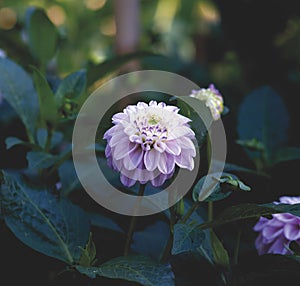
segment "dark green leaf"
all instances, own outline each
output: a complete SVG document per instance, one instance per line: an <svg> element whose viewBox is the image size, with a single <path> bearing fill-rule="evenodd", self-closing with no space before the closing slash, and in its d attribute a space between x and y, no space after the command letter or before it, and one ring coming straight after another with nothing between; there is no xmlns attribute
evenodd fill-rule
<svg viewBox="0 0 300 286"><path fill-rule="evenodd" d="M259 218L261 216L267 216L271 215L275 213L290 213L297 216L300 216L300 204L292 204L294 205L286 204L275 204L271 203L265 204L257 204L245 203L247 204L242 204L230 207L221 212L217 218L211 222L202 224L201 223L200 228L204 228L213 227L236 221L247 219Z"/></svg>
<svg viewBox="0 0 300 286"><path fill-rule="evenodd" d="M22 144L26 144L27 143L22 140L18 138L14 137L8 137L5 139L6 149L9 149L16 145Z"/></svg>
<svg viewBox="0 0 300 286"><path fill-rule="evenodd" d="M37 143L38 143L40 147L44 149L46 145L48 135L48 131L44 128L39 128L37 131L37 136L36 134L37 139ZM62 141L63 137L63 133L54 131L56 132L52 132L51 141L50 147L52 148L57 146Z"/></svg>
<svg viewBox="0 0 300 286"><path fill-rule="evenodd" d="M45 67L46 63L55 55L56 50L59 36L56 28L48 18L45 12L41 9L33 7L30 7L26 12L25 30L28 37L29 43L29 47L30 51L35 58Z"/></svg>
<svg viewBox="0 0 300 286"><path fill-rule="evenodd" d="M114 279L122 279L139 283L145 286L175 286L174 275L171 269L171 266L167 264L159 264L153 261L146 257L140 256L128 256L126 257L121 257L115 258L103 264L98 267L92 267L88 268L77 266L76 265L76 269L80 272L94 279L97 276L101 276Z"/></svg>
<svg viewBox="0 0 300 286"><path fill-rule="evenodd" d="M133 242L131 246L132 250L139 254L147 256L152 258L156 260L160 259L163 252L167 243L170 233L169 225L162 221L158 221L153 224L146 227L144 230L135 232L133 236Z"/></svg>
<svg viewBox="0 0 300 286"><path fill-rule="evenodd" d="M88 267L93 266L96 261L96 248L94 243L92 239L92 234L90 233L89 239L87 244L86 244L85 248L80 247L82 251L79 261L78 260L78 265L85 267Z"/></svg>
<svg viewBox="0 0 300 286"><path fill-rule="evenodd" d="M13 108L19 116L24 124L27 130L31 140L33 142L35 127L39 111L38 110L38 98L31 79L27 73L19 66L12 61L6 58L0 58L0 91L1 93L7 101Z"/></svg>
<svg viewBox="0 0 300 286"><path fill-rule="evenodd" d="M180 254L181 253L194 250L200 247L203 243L206 238L206 233L202 230L199 229L195 223L194 225L188 224L184 224L178 223L174 225L174 234L172 251L172 255Z"/></svg>
<svg viewBox="0 0 300 286"><path fill-rule="evenodd" d="M59 166L58 171L59 176L61 184L62 184L61 195L65 197L67 197L72 191L81 187L74 165L74 164L72 160L67 160Z"/></svg>
<svg viewBox="0 0 300 286"><path fill-rule="evenodd" d="M33 76L35 85L38 95L39 99L40 113L41 120L45 123L50 123L55 124L58 118L57 105L56 107L55 99L54 95L47 81L44 76L40 73L40 71L35 68L33 68Z"/></svg>
<svg viewBox="0 0 300 286"><path fill-rule="evenodd" d="M238 115L238 132L239 140L244 141L248 139L250 143L252 139L259 141L265 149L264 154L264 159L268 164L272 164L273 157L277 149L278 149L286 143L288 138L287 135L289 120L288 114L283 101L277 92L268 86L263 86L263 87L256 89L246 96L240 107ZM253 159L261 157L260 151L254 151L247 149L247 154Z"/></svg>
<svg viewBox="0 0 300 286"><path fill-rule="evenodd" d="M213 259L216 264L221 265L225 267L229 267L229 258L228 253L224 247L222 243L217 236L214 231L211 230L210 235L211 235L211 239L212 249L214 259Z"/></svg>
<svg viewBox="0 0 300 286"><path fill-rule="evenodd" d="M96 213L88 213L88 215L92 225L97 227L111 230L116 232L123 233L124 233L123 229L113 220L112 219Z"/></svg>
<svg viewBox="0 0 300 286"><path fill-rule="evenodd" d="M59 156L55 155L52 155L48 153L35 151L29 151L26 156L28 163L28 168L31 170L38 170L47 168L51 166L56 162L59 160Z"/></svg>
<svg viewBox="0 0 300 286"><path fill-rule="evenodd" d="M240 181L236 175L224 172L221 177L220 179L215 178L215 179L217 183L214 188L207 193L205 198L202 194L204 182L207 178L207 176L202 177L197 183L194 187L192 195L194 201L198 201L199 200L199 196L201 193L201 201L206 201L204 202L213 201L217 201L222 200L226 198L235 190L250 191L251 189L250 187L246 185L241 181Z"/></svg>
<svg viewBox="0 0 300 286"><path fill-rule="evenodd" d="M85 92L86 88L86 72L85 70L81 70L73 73L64 78L61 82L56 91L55 96L56 102L59 107L63 104L63 100L66 96L67 97L71 99L76 99L78 98Z"/></svg>
<svg viewBox="0 0 300 286"><path fill-rule="evenodd" d="M1 206L4 218L7 225L14 234L26 245L46 255L53 257L71 264L78 260L81 254L80 247L84 247L87 243L90 230L89 221L84 211L67 200L59 200L52 194L45 190L39 190L33 189L24 183L20 177L3 172L4 178L4 182L1 187Z"/></svg>
<svg viewBox="0 0 300 286"><path fill-rule="evenodd" d="M292 160L299 160L300 158L300 148L298 147L284 147L286 148L279 149L276 154L275 157L275 163L277 163Z"/></svg>

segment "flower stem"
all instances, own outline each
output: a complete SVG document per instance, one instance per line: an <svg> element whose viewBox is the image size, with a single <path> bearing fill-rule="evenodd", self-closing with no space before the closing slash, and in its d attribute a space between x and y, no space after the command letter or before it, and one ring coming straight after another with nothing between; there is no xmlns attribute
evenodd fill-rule
<svg viewBox="0 0 300 286"><path fill-rule="evenodd" d="M185 223L196 209L199 207L200 203L199 201L196 201L187 212L185 215L185 216L182 217L181 222L181 223Z"/></svg>
<svg viewBox="0 0 300 286"><path fill-rule="evenodd" d="M233 261L235 265L238 264L238 255L240 246L241 234L242 233L241 229L239 229L237 235L236 243L234 251L234 256Z"/></svg>
<svg viewBox="0 0 300 286"><path fill-rule="evenodd" d="M214 202L210 201L208 203L208 222L212 221L213 219L213 203Z"/></svg>
<svg viewBox="0 0 300 286"><path fill-rule="evenodd" d="M125 244L124 252L124 256L127 256L129 252L130 248L130 243L131 245L132 238L136 224L137 220L137 216L133 215L135 216L132 216L129 227L127 235L127 238ZM140 186L138 194L139 198L141 196L143 196L145 189L146 184L140 184ZM135 210L136 212L137 210L137 205Z"/></svg>

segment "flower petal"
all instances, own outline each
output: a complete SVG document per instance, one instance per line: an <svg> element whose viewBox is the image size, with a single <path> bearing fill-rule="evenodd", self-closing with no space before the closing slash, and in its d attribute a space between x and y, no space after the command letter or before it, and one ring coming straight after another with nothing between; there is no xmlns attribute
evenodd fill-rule
<svg viewBox="0 0 300 286"><path fill-rule="evenodd" d="M181 150L181 148L180 144L178 144L177 140L170 140L172 141L167 141L166 143L166 147L165 151L173 155L177 155L176 156L180 154Z"/></svg>
<svg viewBox="0 0 300 286"><path fill-rule="evenodd" d="M193 170L194 166L194 161L191 155L187 152L182 151L180 155L175 157L175 162L179 167L183 168L187 168L189 170Z"/></svg>
<svg viewBox="0 0 300 286"><path fill-rule="evenodd" d="M131 149L127 155L123 158L123 162L124 166L127 170L131 170L135 169L139 165L142 160L144 156L144 151L140 148L141 147L137 145L132 149Z"/></svg>
<svg viewBox="0 0 300 286"><path fill-rule="evenodd" d="M120 175L120 179L123 185L127 187L131 187L137 182L134 180L129 178L122 174Z"/></svg>
<svg viewBox="0 0 300 286"><path fill-rule="evenodd" d="M174 129L169 131L168 139L170 139L170 140L178 138L182 136L195 136L194 132L188 127L186 126L179 126L175 128Z"/></svg>
<svg viewBox="0 0 300 286"><path fill-rule="evenodd" d="M297 224L286 223L284 227L284 234L287 239L293 241L291 240L296 240L300 238L300 226L297 222Z"/></svg>
<svg viewBox="0 0 300 286"><path fill-rule="evenodd" d="M160 157L159 163L158 164L158 168L161 173L166 174L170 174L173 170L175 166L175 160L174 156L170 155L167 155L167 153L162 153Z"/></svg>
<svg viewBox="0 0 300 286"><path fill-rule="evenodd" d="M160 158L161 153L156 150L154 148L150 150L145 152L144 158L144 162L145 166L148 171L152 171L156 169L158 165Z"/></svg>

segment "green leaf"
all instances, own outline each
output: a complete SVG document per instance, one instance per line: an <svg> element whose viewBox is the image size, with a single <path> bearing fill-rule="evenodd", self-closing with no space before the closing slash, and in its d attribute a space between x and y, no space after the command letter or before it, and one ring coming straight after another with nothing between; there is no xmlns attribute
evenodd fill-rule
<svg viewBox="0 0 300 286"><path fill-rule="evenodd" d="M124 234L124 232L122 228L113 220L112 219L105 216L101 215L97 213L88 213L88 215L92 225L97 227L107 229L120 233Z"/></svg>
<svg viewBox="0 0 300 286"><path fill-rule="evenodd" d="M18 138L14 137L8 137L5 139L6 149L9 149L16 145L22 144L26 144L27 143L22 140Z"/></svg>
<svg viewBox="0 0 300 286"><path fill-rule="evenodd" d="M228 253L224 247L222 243L217 236L214 231L211 230L210 235L211 235L211 239L212 249L214 259L213 259L216 264L221 265L225 267L229 267L230 262L229 261L229 257Z"/></svg>
<svg viewBox="0 0 300 286"><path fill-rule="evenodd" d="M217 201L222 200L228 197L232 192L236 190L249 191L251 190L251 188L243 183L244 182L240 181L236 175L224 172L213 189L207 194L206 194L204 198L202 194L203 190L203 186L204 182L207 178L207 176L202 177L196 184L193 189L193 194L192 192L193 200L198 201L200 197L202 201L206 201L204 202L213 201ZM217 178L214 179L217 180Z"/></svg>
<svg viewBox="0 0 300 286"><path fill-rule="evenodd" d="M96 248L94 243L92 239L92 234L90 233L89 239L87 244L86 244L85 248L80 247L82 251L80 258L78 262L78 265L85 267L89 267L94 265L96 261Z"/></svg>
<svg viewBox="0 0 300 286"><path fill-rule="evenodd" d="M59 156L55 155L52 155L48 153L36 151L29 151L26 156L28 163L28 168L31 170L38 170L47 168L51 166L56 163L59 159Z"/></svg>
<svg viewBox="0 0 300 286"><path fill-rule="evenodd" d="M162 221L156 221L155 223L148 226L141 231L136 231L133 235L133 242L130 248L137 253L143 255L153 258L155 260L159 261L163 252L165 248L170 235L170 228L168 224Z"/></svg>
<svg viewBox="0 0 300 286"><path fill-rule="evenodd" d="M128 62L135 59L138 59L151 56L156 56L156 55L150 52L142 51L137 51L139 52L129 53L124 55L116 56L106 60L103 62L97 65L90 65L87 70L87 82L88 86L92 85L95 82L103 78L111 73L115 72L121 67ZM160 56L157 55L158 59Z"/></svg>
<svg viewBox="0 0 300 286"><path fill-rule="evenodd" d="M279 149L276 154L275 157L275 163L276 163L293 160L299 160L300 158L300 148L298 147L284 147L286 148Z"/></svg>
<svg viewBox="0 0 300 286"><path fill-rule="evenodd" d="M90 226L88 218L84 211L67 200L59 200L47 190L40 190L34 189L25 184L19 176L13 175L3 171L4 181L1 187L1 207L5 222L12 232L26 245L37 251L70 264L72 264L80 258L81 252L80 247L84 247L87 243L90 231Z"/></svg>
<svg viewBox="0 0 300 286"><path fill-rule="evenodd" d="M19 66L12 61L6 58L0 58L0 91L3 96L16 112L24 124L27 130L28 135L31 142L33 142L35 127L39 112L38 108L38 98L31 79L27 73Z"/></svg>
<svg viewBox="0 0 300 286"><path fill-rule="evenodd" d="M47 81L44 76L40 73L40 71L33 67L33 76L35 85L38 95L39 98L40 114L41 119L45 126L47 126L47 123L55 124L58 118L57 105L56 107L55 99L54 95Z"/></svg>
<svg viewBox="0 0 300 286"><path fill-rule="evenodd" d="M45 12L41 9L33 7L31 7L26 11L25 20L25 31L28 37L29 43L29 48L34 58L38 60L44 68L47 63L55 54L59 37L56 27L52 23L48 18Z"/></svg>
<svg viewBox="0 0 300 286"><path fill-rule="evenodd" d="M176 255L185 252L191 251L196 249L200 247L206 238L206 234L202 229L201 231L195 223L194 225L188 224L184 224L178 223L174 225L174 234L172 252L171 250L172 255Z"/></svg>
<svg viewBox="0 0 300 286"><path fill-rule="evenodd" d="M115 258L106 262L98 267L91 267L87 268L79 266L76 266L76 269L81 273L85 274L91 278L95 278L97 276L101 276L114 279L121 279L136 282L142 285L147 286L175 286L174 275L169 264L159 264L153 261L146 257L140 256L128 256L126 257L121 257Z"/></svg>
<svg viewBox="0 0 300 286"><path fill-rule="evenodd" d="M286 204L275 204L271 203L265 204L255 204L247 203L245 204L241 204L234 206L228 208L219 214L218 218L214 219L212 222L200 224L199 227L202 229L221 225L241 220L257 218L261 216L269 216L276 213L290 213L296 216L300 216L300 204L292 204L294 205Z"/></svg>
<svg viewBox="0 0 300 286"><path fill-rule="evenodd" d="M238 126L237 128L239 140L244 141L249 141L254 140L261 142L261 146L264 146L263 159L267 165L272 165L275 153L278 149L285 145L288 139L288 135L287 135L289 123L289 118L287 110L283 101L279 94L269 86L264 86L253 91L245 97L239 109L238 118ZM256 151L245 149L250 158L254 160L261 158L261 151Z"/></svg>
<svg viewBox="0 0 300 286"><path fill-rule="evenodd" d="M57 105L61 107L63 103L64 98L67 97L73 99L77 99L85 92L86 88L87 81L86 76L86 71L84 70L80 70L69 75L62 80L55 93L55 97Z"/></svg>
<svg viewBox="0 0 300 286"><path fill-rule="evenodd" d="M39 128L36 133L37 141L38 145L43 149L45 148L47 142L48 136L48 131L44 128ZM52 132L50 148L53 148L57 146L62 141L64 136L63 133L55 131L56 132Z"/></svg>

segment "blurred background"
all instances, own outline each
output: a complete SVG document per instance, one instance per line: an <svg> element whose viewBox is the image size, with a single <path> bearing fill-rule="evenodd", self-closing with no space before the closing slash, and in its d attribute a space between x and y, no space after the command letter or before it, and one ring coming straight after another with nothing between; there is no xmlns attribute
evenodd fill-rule
<svg viewBox="0 0 300 286"><path fill-rule="evenodd" d="M233 0L222 1L218 0L132 0L128 1L112 0L84 0L80 1L62 0L53 1L47 0L28 1L0 0L0 52L26 68L36 62L28 48L28 36L25 31L28 12L30 6L40 7L45 11L49 19L57 28L56 49L55 54L44 67L50 79L51 74L62 77L80 69L90 68L91 78L90 83L95 83L98 76L97 71L91 68L119 55L133 54L138 59L119 70L119 64L112 61L102 68L112 71L123 72L127 70L150 69L164 70L177 73L190 79L201 87L205 87L212 82L220 90L230 111L230 115L225 116L223 120L226 127L228 144L233 152L228 152L229 160L240 158L247 159L240 147L235 143L236 139L237 111L243 98L251 91L264 85L269 85L282 96L290 115L289 145L296 146L300 145L300 138L297 125L300 120L299 106L300 86L300 10L296 1L290 0L285 1ZM43 39L44 43L39 43L40 47L52 44ZM43 34L43 26L39 27ZM155 57L160 54L164 57Z"/></svg>

